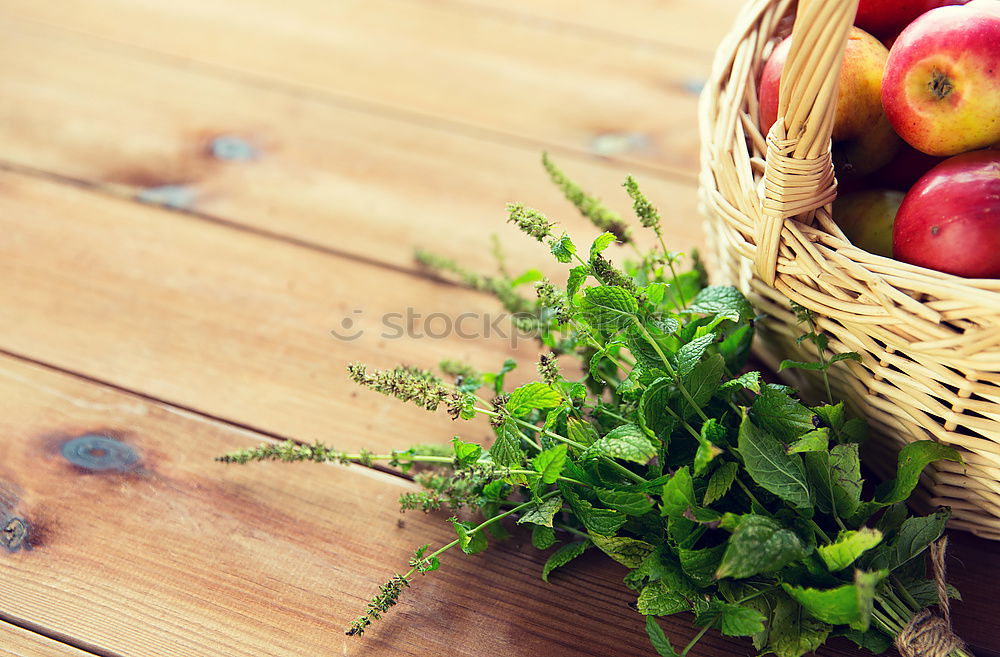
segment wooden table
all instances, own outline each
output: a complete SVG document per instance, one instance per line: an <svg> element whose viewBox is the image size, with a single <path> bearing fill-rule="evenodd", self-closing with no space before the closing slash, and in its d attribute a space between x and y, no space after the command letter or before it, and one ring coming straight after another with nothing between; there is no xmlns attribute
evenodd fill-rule
<svg viewBox="0 0 1000 657"><path fill-rule="evenodd" d="M544 558L520 534L481 557L450 556L361 641L342 634L380 582L402 567L416 545L450 540L442 515L398 514L396 498L414 484L380 470L312 465L233 467L212 462L222 452L274 439L323 440L343 448L391 448L451 438L451 422L353 388L342 367L348 361L427 363L455 355L488 370L510 355L530 364L534 348L502 339L383 338L377 319L390 312L496 312L491 299L429 279L414 268L411 249L422 245L481 268L496 230L514 268L545 262L544 253L503 225L503 203L516 199L548 211L584 240L593 234L549 186L536 162L543 149L616 208L628 209L619 181L633 171L670 218L672 244L681 250L702 241L696 213L696 95L714 49L738 8L733 0L623 0L617 3L538 0L2 0L0 10L0 408L0 514L9 544L27 527L18 551L0 550L0 654L24 657L234 657L346 655L651 655L619 566L589 555L545 585L537 576ZM1000 654L992 586L1000 569L994 544L958 534L950 564L967 602L956 606L958 628L983 655ZM68 440L107 435L125 446L122 453L91 452L92 461L65 451ZM747 642L710 636L692 655L750 655ZM663 623L677 643L692 636L687 618ZM364 334L351 341L333 339L346 317ZM838 642L825 655L857 654ZM93 469L113 456L120 469Z"/></svg>

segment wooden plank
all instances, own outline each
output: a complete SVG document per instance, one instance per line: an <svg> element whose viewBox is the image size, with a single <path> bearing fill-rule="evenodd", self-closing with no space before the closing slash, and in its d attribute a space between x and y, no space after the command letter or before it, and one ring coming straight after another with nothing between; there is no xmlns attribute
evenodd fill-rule
<svg viewBox="0 0 1000 657"><path fill-rule="evenodd" d="M413 486L400 478L358 467L268 464L246 467L227 466L211 461L215 454L259 441L259 436L6 357L0 358L0 483L9 506L5 511L29 523L32 549L0 554L0 614L24 619L113 653L133 657L275 657L328 654L401 656L511 654L649 656L640 616L627 607L635 596L620 584L621 567L593 553L546 585L537 576L545 556L532 548L524 532L480 556L447 555L440 571L417 580L385 618L360 640L341 633L382 580L404 565L414 546L451 540L442 516L398 516L393 499ZM124 471L90 471L68 461L61 451L68 440L90 432L113 436L139 459ZM744 656L748 645L712 633L691 655ZM684 642L694 633L687 617L675 617L663 623L677 642ZM827 655L856 654L832 649Z"/></svg>
<svg viewBox="0 0 1000 657"><path fill-rule="evenodd" d="M8 1L6 12L188 60L210 64L230 71L417 117L446 121L455 129L485 131L497 139L530 139L537 149L541 144L608 156L690 175L697 167L698 134L693 128L697 98L691 89L707 76L710 65L704 54L651 48L646 43L612 40L576 31L554 30L541 23L504 20L489 12L475 12L449 4L402 2L398 0L291 0L277 4L269 0L231 0L206 3L199 0L102 0L83 4L69 0L42 2Z"/></svg>
<svg viewBox="0 0 1000 657"><path fill-rule="evenodd" d="M0 81L0 96L19 100L0 107L1 160L102 185L122 195L166 202L184 211L200 212L343 252L410 268L414 246L429 247L480 268L493 268L476 250L488 252L490 232L499 233L513 268L547 266L547 274L566 276L545 249L502 222L506 201L521 200L558 218L585 245L597 233L549 184L534 146L500 144L385 116L334 106L316 99L169 64L96 39L22 21L0 18L0 57L9 64ZM650 197L664 208L671 247L682 251L703 241L693 184L642 172L637 175ZM621 185L626 170L619 164L556 154L566 170L627 217L632 211Z"/></svg>
<svg viewBox="0 0 1000 657"><path fill-rule="evenodd" d="M633 41L645 41L672 49L686 49L712 56L719 43L730 28L741 3L737 0L626 0L613 3L599 2L580 2L576 0L478 0L422 0L431 2L461 5L494 11L511 19L543 21L552 29L586 30L594 34L601 34L610 39Z"/></svg>
<svg viewBox="0 0 1000 657"><path fill-rule="evenodd" d="M7 657L92 657L92 654L10 624L0 621L0 656Z"/></svg>
<svg viewBox="0 0 1000 657"><path fill-rule="evenodd" d="M537 357L534 344L521 338L519 351L506 321L492 322L500 315L492 298L390 270L328 255L171 212L5 171L0 174L0 322L0 349L17 353L146 394L274 433L327 442L352 450L374 442L401 447L418 439L447 441L459 429L482 438L485 425L458 426L442 411L435 415L358 388L346 377L345 364L358 360L385 367L401 363L434 366L446 356L467 360L477 367L495 369L509 356L521 356L527 364ZM468 339L446 331L447 321L462 312L472 313L461 327ZM360 330L364 334L352 340L336 340L331 329L348 338ZM408 312L413 319L408 330L402 321Z"/></svg>

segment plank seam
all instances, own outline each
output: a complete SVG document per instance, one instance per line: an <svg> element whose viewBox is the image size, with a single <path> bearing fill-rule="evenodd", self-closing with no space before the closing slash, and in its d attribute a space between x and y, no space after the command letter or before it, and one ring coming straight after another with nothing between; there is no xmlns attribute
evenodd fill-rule
<svg viewBox="0 0 1000 657"><path fill-rule="evenodd" d="M0 610L0 621L34 634L44 637L53 641L98 657L126 657L118 653L106 650L88 642L76 639L60 632L45 628L35 623L11 616Z"/></svg>
<svg viewBox="0 0 1000 657"><path fill-rule="evenodd" d="M247 86L271 90L295 98L304 98L361 114L374 115L387 119L504 146L528 149L538 152L545 151L586 161L614 162L662 179L695 185L698 173L670 166L654 166L642 161L600 155L557 143L550 143L521 135L423 113L402 110L395 106L359 97L340 94L327 90L202 60L179 56L98 35L17 15L16 20L64 33L75 35L82 43L81 47L94 47L86 41L101 43L137 53L148 61L187 68L211 77L238 82Z"/></svg>

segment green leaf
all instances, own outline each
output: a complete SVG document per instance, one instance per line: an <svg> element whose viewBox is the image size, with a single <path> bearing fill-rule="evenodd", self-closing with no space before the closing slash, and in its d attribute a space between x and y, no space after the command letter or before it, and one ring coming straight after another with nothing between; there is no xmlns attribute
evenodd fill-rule
<svg viewBox="0 0 1000 657"><path fill-rule="evenodd" d="M633 318L638 310L637 302L634 296L624 288L616 286L587 287L580 305L585 318L589 324L599 330L611 332L617 331L632 323Z"/></svg>
<svg viewBox="0 0 1000 657"><path fill-rule="evenodd" d="M756 315L752 306L746 298L737 288L730 286L708 286L700 291L689 306L688 310L696 313L710 315L722 315L733 316L737 321L744 322L750 320Z"/></svg>
<svg viewBox="0 0 1000 657"><path fill-rule="evenodd" d="M716 574L716 578L730 577L736 579L748 578L758 574L776 572L789 563L805 557L806 551L805 547L794 532L784 528L774 520L763 516L749 514L741 517L739 524L727 543L727 547Z"/></svg>
<svg viewBox="0 0 1000 657"><path fill-rule="evenodd" d="M454 437L452 441L454 449L456 465L460 468L469 466L477 462L482 454L482 447L475 443L466 443L462 441L457 437Z"/></svg>
<svg viewBox="0 0 1000 657"><path fill-rule="evenodd" d="M785 583L781 584L785 591L805 608L811 615L820 620L835 625L848 625L853 629L866 631L870 624L876 585L889 574L887 570L868 572L856 570L853 584L847 584L831 589L823 590L795 586Z"/></svg>
<svg viewBox="0 0 1000 657"><path fill-rule="evenodd" d="M605 232L597 237L591 245L590 254L590 260L592 260L599 254L605 250L618 239L613 233Z"/></svg>
<svg viewBox="0 0 1000 657"><path fill-rule="evenodd" d="M667 284L660 282L654 282L647 285L644 289L645 294L648 300L654 307L659 305L663 299L668 288Z"/></svg>
<svg viewBox="0 0 1000 657"><path fill-rule="evenodd" d="M652 503L647 495L637 492L630 492L599 488L595 491L599 500L606 506L626 514L634 516L640 516L649 512L652 508Z"/></svg>
<svg viewBox="0 0 1000 657"><path fill-rule="evenodd" d="M564 444L559 444L538 454L532 461L533 467L541 476L541 482L545 484L551 484L555 482L561 474L566 461L567 446Z"/></svg>
<svg viewBox="0 0 1000 657"><path fill-rule="evenodd" d="M540 550L544 550L553 546L556 542L556 537L553 528L535 524L532 528L531 540L534 547Z"/></svg>
<svg viewBox="0 0 1000 657"><path fill-rule="evenodd" d="M517 524L534 524L548 527L552 527L554 515L561 510L563 503L562 498L555 496L529 506L517 521Z"/></svg>
<svg viewBox="0 0 1000 657"><path fill-rule="evenodd" d="M629 327L625 334L625 340L630 352L635 356L637 362L643 367L649 369L662 369L666 367L660 353L666 356L674 352L676 348L677 339L672 335L680 325L674 318L666 318L656 321L648 321L641 329L634 325Z"/></svg>
<svg viewBox="0 0 1000 657"><path fill-rule="evenodd" d="M725 496L728 491L734 482L738 471L738 465L734 462L726 462L715 471L710 478L703 499L703 505L708 506Z"/></svg>
<svg viewBox="0 0 1000 657"><path fill-rule="evenodd" d="M657 437L666 444L669 440L671 434L678 424L677 419L667 411L670 402L672 390L672 382L664 377L652 383L645 391L640 399L638 416L641 426L652 435Z"/></svg>
<svg viewBox="0 0 1000 657"><path fill-rule="evenodd" d="M740 425L738 437L738 450L743 460L747 472L757 484L799 509L806 509L812 506L813 502L801 456L797 454L787 454L781 443L767 432L757 427L748 417L744 415Z"/></svg>
<svg viewBox="0 0 1000 657"><path fill-rule="evenodd" d="M459 545L463 552L470 555L479 553L488 547L488 542L485 535L482 531L471 533L471 527L464 523L460 522L455 518L450 519L459 539Z"/></svg>
<svg viewBox="0 0 1000 657"><path fill-rule="evenodd" d="M640 566L644 559L653 552L654 546L644 541L627 537L613 536L605 536L597 534L590 537L594 545L614 560L629 568L636 568Z"/></svg>
<svg viewBox="0 0 1000 657"><path fill-rule="evenodd" d="M535 409L548 409L558 407L562 401L562 395L547 384L539 382L532 382L515 389L506 404L507 411L516 417L523 417Z"/></svg>
<svg viewBox="0 0 1000 657"><path fill-rule="evenodd" d="M790 454L794 453L798 453L822 451L827 451L829 444L829 431L825 427L808 432L787 447L786 452Z"/></svg>
<svg viewBox="0 0 1000 657"><path fill-rule="evenodd" d="M726 544L720 544L713 547L694 550L690 549L678 549L677 554L683 571L696 582L700 585L707 586L713 582L715 573L719 566L726 548Z"/></svg>
<svg viewBox="0 0 1000 657"><path fill-rule="evenodd" d="M727 636L751 636L764 630L765 617L759 610L737 604L729 603L719 603L719 609L721 613L719 621L719 626L722 633Z"/></svg>
<svg viewBox="0 0 1000 657"><path fill-rule="evenodd" d="M683 516L689 508L697 506L694 491L692 478L688 466L684 466L677 470L668 482L664 485L662 497L662 515L674 517Z"/></svg>
<svg viewBox="0 0 1000 657"><path fill-rule="evenodd" d="M496 430L497 437L493 445L490 449L490 454L494 463L502 467L514 467L521 464L523 457L523 453L520 447L521 437L516 425L511 418L505 418L503 422Z"/></svg>
<svg viewBox="0 0 1000 657"><path fill-rule="evenodd" d="M686 343L677 350L676 359L676 370L678 375L683 378L689 374L705 353L707 349L715 340L715 334L710 333Z"/></svg>
<svg viewBox="0 0 1000 657"><path fill-rule="evenodd" d="M642 464L646 464L657 455L657 449L641 429L635 425L628 424L618 427L599 439L585 451L585 456L605 456L613 458Z"/></svg>
<svg viewBox="0 0 1000 657"><path fill-rule="evenodd" d="M781 372L787 369L800 369L816 371L824 371L828 369L830 365L829 362L825 363L817 361L798 361L787 359L780 361L778 371Z"/></svg>
<svg viewBox="0 0 1000 657"><path fill-rule="evenodd" d="M684 596L670 588L666 581L658 580L650 583L643 588L637 600L637 607L639 612L645 615L665 616L689 610L691 605Z"/></svg>
<svg viewBox="0 0 1000 657"><path fill-rule="evenodd" d="M599 439L599 435L594 427L588 422L571 417L567 419L567 427L569 439L587 446L591 445Z"/></svg>
<svg viewBox="0 0 1000 657"><path fill-rule="evenodd" d="M544 275L537 269L531 269L526 271L519 276L511 280L510 284L512 288L528 283L536 282L545 279Z"/></svg>
<svg viewBox="0 0 1000 657"><path fill-rule="evenodd" d="M698 438L699 445L694 458L694 475L699 476L704 472L711 460L723 452L716 446L713 442L720 442L726 438L726 428L720 424L716 418L711 417L703 423Z"/></svg>
<svg viewBox="0 0 1000 657"><path fill-rule="evenodd" d="M784 390L771 385L766 385L754 401L749 415L755 424L774 436L783 443L788 443L798 438L803 434L816 428L813 423L814 413L809 409L796 400L791 398Z"/></svg>
<svg viewBox="0 0 1000 657"><path fill-rule="evenodd" d="M832 573L843 569L854 563L861 554L879 544L882 539L882 533L876 529L864 527L856 531L842 531L834 543L817 547L817 552Z"/></svg>
<svg viewBox="0 0 1000 657"><path fill-rule="evenodd" d="M551 252L560 263L567 263L571 262L576 251L575 245L567 234L563 234L560 238L552 240L550 243Z"/></svg>
<svg viewBox="0 0 1000 657"><path fill-rule="evenodd" d="M805 654L815 652L826 640L832 630L831 626L810 616L799 603L782 594L777 600L769 625L767 648L775 653L776 657L800 657Z"/></svg>
<svg viewBox="0 0 1000 657"><path fill-rule="evenodd" d="M885 483L878 487L875 500L879 503L885 505L903 501L908 498L919 481L919 477L924 468L930 463L937 460L947 460L961 463L962 459L960 455L954 448L929 440L910 442L899 452L896 479Z"/></svg>
<svg viewBox="0 0 1000 657"><path fill-rule="evenodd" d="M566 544L555 551L547 560L543 566L541 577L546 583L550 574L554 570L565 565L577 557L583 554L586 549L590 547L591 543L589 540L584 540Z"/></svg>
<svg viewBox="0 0 1000 657"><path fill-rule="evenodd" d="M589 275L589 269L583 265L578 265L570 270L566 288L567 297L572 302L578 291Z"/></svg>
<svg viewBox="0 0 1000 657"><path fill-rule="evenodd" d="M850 629L845 630L839 633L860 647L875 654L879 654L888 650L892 644L892 640L882 632L874 628L870 628L868 631L862 632L858 630Z"/></svg>
<svg viewBox="0 0 1000 657"><path fill-rule="evenodd" d="M864 561L867 568L894 570L923 553L933 541L940 537L944 530L945 524L950 516L950 510L942 508L925 517L914 517L906 519L902 524L895 538L887 543L884 542L865 556Z"/></svg>
<svg viewBox="0 0 1000 657"><path fill-rule="evenodd" d="M646 619L646 631L652 645L660 657L681 657L674 649L662 629L653 616L647 614Z"/></svg>
<svg viewBox="0 0 1000 657"><path fill-rule="evenodd" d="M570 486L560 485L563 495L577 518L591 534L598 534L608 536L614 535L617 530L628 520L628 516L613 509L596 508L588 501L575 493Z"/></svg>
<svg viewBox="0 0 1000 657"><path fill-rule="evenodd" d="M719 388L720 382L725 370L724 358L718 354L711 354L708 358L698 363L686 376L682 377L683 384L691 398L691 401L683 397L680 398L680 415L686 419L693 416L708 403Z"/></svg>
<svg viewBox="0 0 1000 657"><path fill-rule="evenodd" d="M815 494L815 504L822 512L840 517L851 517L859 508L863 482L860 472L860 462L857 443L834 446L830 451L808 452L804 454L806 470L809 482Z"/></svg>
<svg viewBox="0 0 1000 657"><path fill-rule="evenodd" d="M719 390L724 392L735 391L742 389L747 389L759 394L761 387L761 373L758 371L750 371L742 374L737 377L724 382L720 387Z"/></svg>

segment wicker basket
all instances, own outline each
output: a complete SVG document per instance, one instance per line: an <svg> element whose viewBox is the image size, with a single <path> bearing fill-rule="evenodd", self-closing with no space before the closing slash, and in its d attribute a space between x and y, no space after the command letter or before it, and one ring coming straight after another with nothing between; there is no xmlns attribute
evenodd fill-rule
<svg viewBox="0 0 1000 657"><path fill-rule="evenodd" d="M819 327L829 334L831 350L860 352L863 362L844 361L830 372L836 394L869 420L874 435L867 449L868 462L881 477L893 475L897 450L908 441L932 439L960 448L966 464L943 462L928 470L917 502L952 506L953 525L992 539L1000 539L1000 280L963 279L877 256L852 246L831 219L830 205L837 193L830 153L830 138L839 67L858 0L753 0L743 9L734 28L722 44L700 104L702 148L701 201L707 220L709 270L716 280L738 282L769 319L760 323L759 355L772 366L783 358L806 358L794 338L802 333L788 304L789 298L816 313ZM779 121L765 137L758 126L756 78L770 51L794 15L793 42L780 86ZM783 373L819 398L818 382L799 370Z"/></svg>

